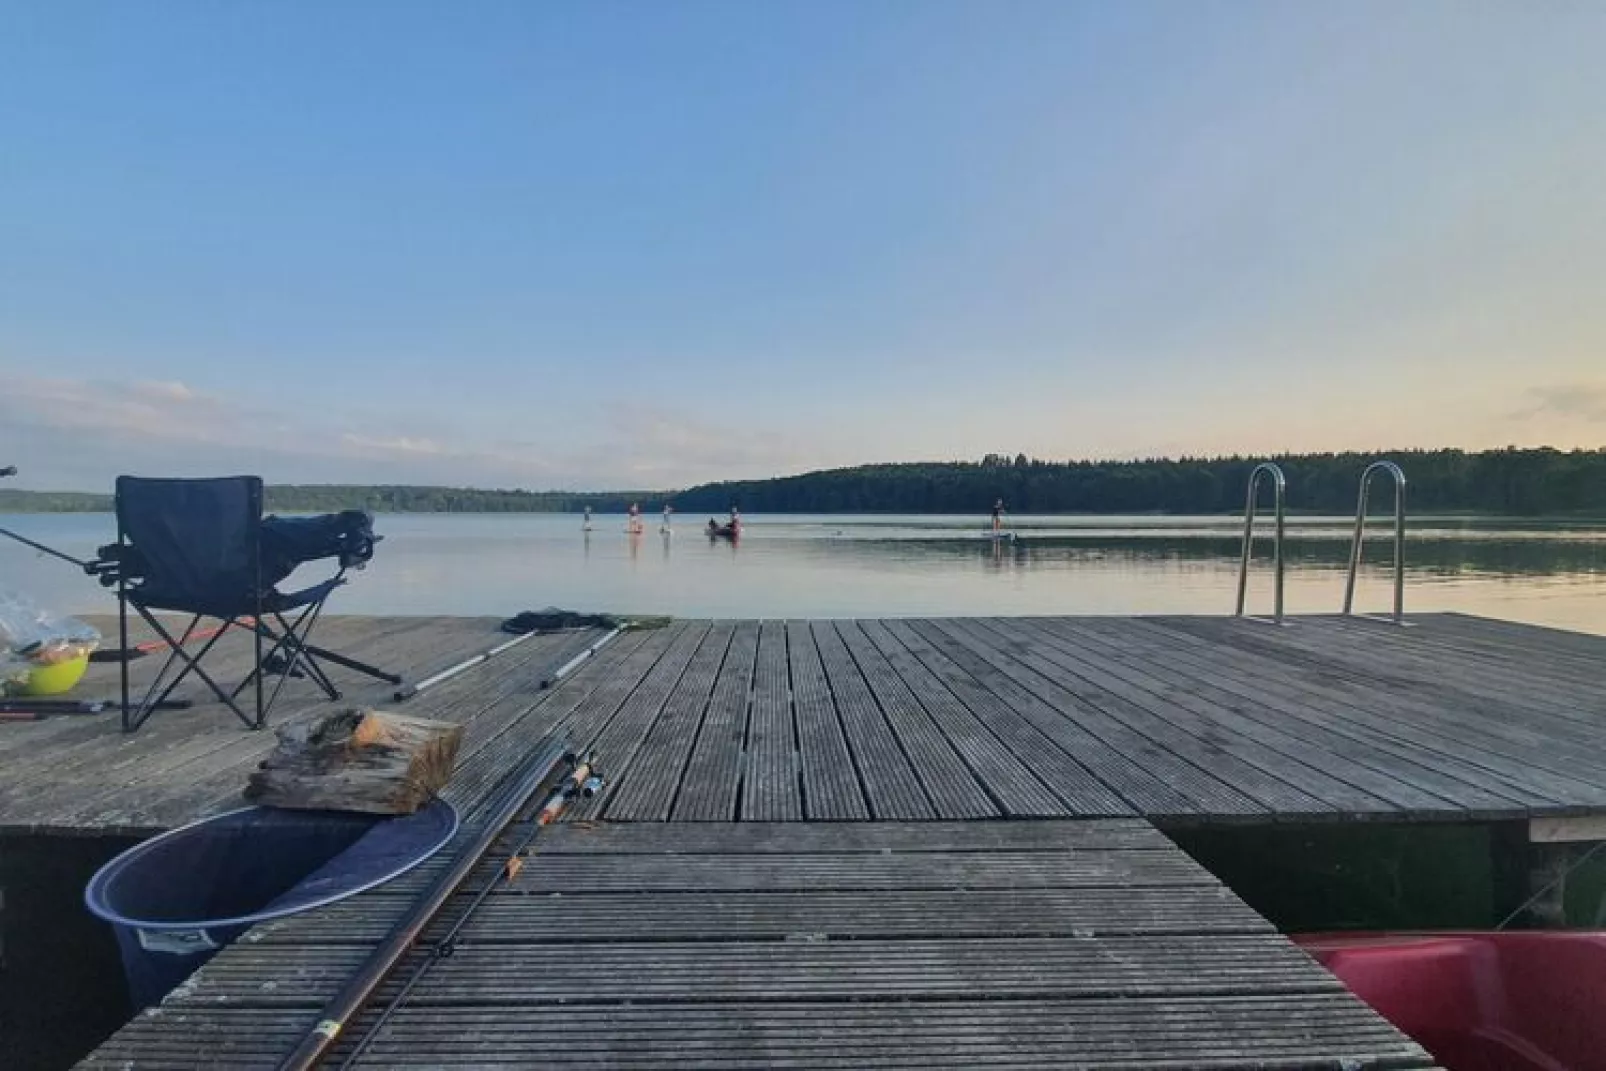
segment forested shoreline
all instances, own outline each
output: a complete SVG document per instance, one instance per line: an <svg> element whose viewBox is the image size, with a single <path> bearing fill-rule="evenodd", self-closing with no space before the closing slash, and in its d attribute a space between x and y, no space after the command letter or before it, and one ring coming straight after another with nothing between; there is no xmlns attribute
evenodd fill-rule
<svg viewBox="0 0 1606 1071"><path fill-rule="evenodd" d="M979 461L877 464L761 480L717 482L676 491L591 492L500 490L419 486L285 485L267 488L269 510L318 512L354 508L383 512L533 513L625 510L633 501L654 512L666 501L684 513L722 513L733 505L753 513L982 513L1001 497L1011 513L1223 513L1241 510L1249 471L1262 459L1242 457L1059 462L992 454ZM1385 456L1399 462L1408 476L1412 512L1465 512L1511 515L1581 514L1606 516L1606 450L1512 449L1475 452L1452 450L1397 451L1386 454L1304 454L1273 457L1288 477L1288 508L1303 512L1352 512L1359 474L1369 462ZM110 510L111 496L73 492L28 492L0 488L0 512L81 512Z"/></svg>

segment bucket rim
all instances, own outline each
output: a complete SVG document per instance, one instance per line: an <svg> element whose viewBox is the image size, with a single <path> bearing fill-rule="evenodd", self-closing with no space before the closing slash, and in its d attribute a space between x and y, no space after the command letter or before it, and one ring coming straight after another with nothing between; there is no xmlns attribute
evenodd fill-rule
<svg viewBox="0 0 1606 1071"><path fill-rule="evenodd" d="M196 828L249 812L281 809L250 805L200 818L145 840L125 850L101 866L86 885L83 896L86 908L95 916L111 924L149 931L194 931L247 927L324 907L383 885L411 871L435 855L453 839L461 828L461 815L451 802L437 796L415 814L437 807L444 808L449 820L448 827L434 850L367 882L315 900L234 917L177 921L140 920L120 914L105 904L102 894L111 874L128 862L154 850L162 843ZM376 827L379 822L408 816L376 816Z"/></svg>

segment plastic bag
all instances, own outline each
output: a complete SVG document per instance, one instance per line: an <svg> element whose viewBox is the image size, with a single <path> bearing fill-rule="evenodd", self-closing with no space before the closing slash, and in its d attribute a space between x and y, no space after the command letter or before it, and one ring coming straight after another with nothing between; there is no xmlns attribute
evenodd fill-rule
<svg viewBox="0 0 1606 1071"><path fill-rule="evenodd" d="M39 665L51 665L88 655L98 648L101 638L98 631L76 618L54 616L18 593L0 590L0 677L12 676L20 662L22 670Z"/></svg>

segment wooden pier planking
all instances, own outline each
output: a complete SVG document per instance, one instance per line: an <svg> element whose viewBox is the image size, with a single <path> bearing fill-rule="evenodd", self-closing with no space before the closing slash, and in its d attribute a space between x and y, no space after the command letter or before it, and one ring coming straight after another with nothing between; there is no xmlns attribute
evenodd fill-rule
<svg viewBox="0 0 1606 1071"><path fill-rule="evenodd" d="M883 706L904 702L929 715L962 764L955 779L972 772L994 805L1007 816L1054 817L1070 813L1046 786L951 693L943 681L922 664L882 622L862 622L859 629L899 677L892 696L882 700Z"/></svg>
<svg viewBox="0 0 1606 1071"><path fill-rule="evenodd" d="M707 632L706 626L692 625L676 632L662 655L603 727L588 729L576 727L569 732L569 738L582 755L594 752L608 756L607 768L597 767L607 777L618 778L626 770L651 725L661 716L671 695L675 691ZM582 819L596 816L607 797L603 793L576 801L571 807L572 816Z"/></svg>
<svg viewBox="0 0 1606 1071"><path fill-rule="evenodd" d="M1451 615L1419 615L1406 630L1374 622L1303 616L1282 628L1227 618L1080 618L698 623L624 635L549 694L541 678L597 635L589 632L538 637L400 707L466 725L465 748L449 799L470 803L486 794L542 736L557 734L595 750L608 785L572 817L622 821L855 820L1142 815L1165 821L1515 820L1606 812L1606 784L1598 757L1606 744L1606 691L1580 683L1591 651L1606 665L1606 640ZM217 703L160 713L138 734L119 733L115 712L0 725L0 832L139 833L169 827L234 804L249 771L271 746L272 735L243 730ZM492 619L333 617L320 632L330 646L418 677L503 640ZM292 681L273 718L279 724L332 709L305 681ZM335 670L350 704L388 706L390 687ZM96 664L79 693L109 697L116 691L116 665ZM250 662L246 635L219 644L223 668L241 673ZM162 659L153 655L130 665L136 686L149 679Z"/></svg>
<svg viewBox="0 0 1606 1071"><path fill-rule="evenodd" d="M751 713L746 744L747 761L743 779L741 818L748 821L781 821L802 819L796 736L790 692L787 632L783 622L765 621L761 626L751 699Z"/></svg>
<svg viewBox="0 0 1606 1071"><path fill-rule="evenodd" d="M907 687L880 651L876 650L857 622L837 622L834 626L859 669L902 750L912 764L938 819L990 817L1001 813L982 784L948 740L930 710Z"/></svg>
<svg viewBox="0 0 1606 1071"><path fill-rule="evenodd" d="M1159 622L1133 621L1130 628L1147 638L1141 641L1188 677L1193 694L1218 696L1221 703L1256 722L1306 740L1341 757L1353 757L1377 770L1394 785L1381 791L1386 797L1426 790L1431 796L1418 801L1423 810L1441 809L1446 804L1473 812L1506 809L1550 802L1523 789L1489 784L1494 779L1487 770L1454 760L1441 749L1423 743L1411 727L1411 715L1388 708L1384 718L1375 720L1365 704L1357 706L1353 695L1308 680L1258 659L1196 640L1184 632L1167 630ZM1403 726L1407 738L1397 735Z"/></svg>
<svg viewBox="0 0 1606 1071"><path fill-rule="evenodd" d="M1333 694L1345 696L1344 721L1378 740L1396 739L1416 746L1425 761L1437 755L1435 767L1443 770L1466 769L1486 784L1493 783L1500 794L1533 806L1557 805L1562 800L1606 800L1606 786L1592 780L1590 752L1579 753L1572 742L1572 725L1566 738L1546 730L1547 715L1518 702L1504 702L1496 709L1508 724L1500 725L1487 711L1466 703L1454 690L1447 688L1432 702L1397 692L1388 682L1354 680L1339 688L1331 683L1299 686L1297 698L1310 706ZM1247 658L1246 664L1266 677L1278 677L1278 663L1288 660L1291 646L1295 655L1310 657L1300 642L1235 630L1221 634L1207 618L1178 621L1162 620L1160 624L1204 638L1213 657ZM1599 725L1586 732L1591 740L1602 739ZM1529 735L1527 740L1512 739L1513 732ZM1430 679L1440 673L1424 669L1423 676Z"/></svg>
<svg viewBox="0 0 1606 1071"><path fill-rule="evenodd" d="M1432 1062L1166 839L1140 821L936 822L815 826L779 823L587 824L549 828L516 882L498 887L447 958L437 961L394 1016L371 1037L359 1066L477 1067L506 1058L602 1067L1062 1067L1205 1066L1269 1071L1317 1066L1428 1068ZM222 953L163 1005L135 1019L85 1064L94 1068L271 1067L307 1028L386 922L373 905L405 904L406 897L379 893L268 927ZM761 871L766 892L730 889ZM450 922L442 920L425 937L433 942ZM359 1020L344 1045L368 1031Z"/></svg>
<svg viewBox="0 0 1606 1071"><path fill-rule="evenodd" d="M828 622L816 622L809 629L839 715L872 816L878 819L913 819L933 817L933 810L907 757L887 723L869 687L835 628Z"/></svg>
<svg viewBox="0 0 1606 1071"><path fill-rule="evenodd" d="M1022 657L1036 670L1054 678L1080 698L1101 709L1131 732L1142 735L1196 766L1230 782L1269 812L1294 815L1319 815L1339 809L1320 794L1333 782L1324 773L1313 768L1276 772L1276 756L1252 737L1224 733L1180 704L1131 685L1097 665L1052 642L1040 642L1038 632L1012 632L991 621L976 622L1013 650L1030 649L1030 654Z"/></svg>
<svg viewBox="0 0 1606 1071"><path fill-rule="evenodd" d="M1419 615L1408 629L1335 618L1293 618L1288 626L1185 617L679 623L621 636L554 690L540 680L597 634L539 637L402 708L465 723L465 749L448 796L473 824L508 776L547 738L592 749L609 785L539 837L535 851L375 1040L363 1066L486 1066L517 1054L584 1051L595 1066L1060 1067L1207 1066L1217 1067L1430 1066L1428 1058L1347 994L1144 819L1187 825L1365 820L1473 822L1606 813L1606 702L1587 671L1606 662L1606 640L1448 615ZM381 889L321 911L260 926L154 1011L138 1017L93 1057L92 1067L272 1066L313 1021L323 1000L446 863L441 857ZM112 715L0 726L0 758L23 791L0 787L0 830L149 831L229 806L272 735L246 732L215 704L159 715L140 735L122 737ZM414 677L501 640L489 619L333 619L323 634L329 645L390 667L410 658ZM276 721L329 710L303 681ZM89 687L103 695L117 667L95 666Z"/></svg>
<svg viewBox="0 0 1606 1071"><path fill-rule="evenodd" d="M813 636L805 622L787 622L789 666L797 732L803 803L809 820L862 820L870 817L856 769Z"/></svg>
<svg viewBox="0 0 1606 1071"><path fill-rule="evenodd" d="M1262 805L1208 769L1138 732L1065 685L1071 683L1054 666L1021 651L1006 652L994 645L995 634L966 621L940 621L931 623L937 631L989 664L1000 677L1009 681L1010 690L1019 689L1047 705L1054 713L1097 741L1101 747L1130 759L1144 771L1134 789L1153 791L1158 784L1161 796L1175 794L1174 813L1194 813L1204 808L1219 814L1255 815L1268 813ZM1173 811L1164 804L1150 800L1136 805L1141 814L1165 814Z"/></svg>
<svg viewBox="0 0 1606 1071"><path fill-rule="evenodd" d="M709 628L656 723L649 729L637 751L622 764L619 756L609 755L607 802L618 820L664 821L669 817L682 774L711 698L717 675L733 639L734 627L728 624L716 624Z"/></svg>
<svg viewBox="0 0 1606 1071"><path fill-rule="evenodd" d="M676 821L727 820L736 817L752 676L757 653L759 626L755 621L738 624L714 685L714 689L671 811ZM611 756L598 756L605 765Z"/></svg>
<svg viewBox="0 0 1606 1071"><path fill-rule="evenodd" d="M274 733L248 731L219 702L205 702L204 684L191 679L174 694L198 700L192 709L159 711L137 734L122 734L114 706L99 714L62 716L43 721L0 725L7 776L0 784L0 832L145 833L177 825L234 803L249 771L273 747ZM417 679L506 639L491 618L336 618L318 631L317 642ZM411 712L452 720L460 706L470 707L506 674L519 673L521 682L552 668L587 632L536 637L504 655L401 706ZM270 715L270 729L350 705L393 706L393 686L330 665L331 674L344 696L330 703L307 680L291 680ZM213 653L219 682L237 679L248 670L252 655L247 634L226 636ZM118 690L116 663L94 664L73 695L114 700ZM130 664L132 686L141 691L165 659L159 652ZM130 637L136 642L149 634L139 631Z"/></svg>
<svg viewBox="0 0 1606 1071"><path fill-rule="evenodd" d="M561 1014L517 1015L504 1008L426 1008L400 1012L366 1066L417 1067L505 1067L525 1053L531 1061L635 1071L687 1065L727 1068L964 1068L993 1066L1050 1071L1064 1069L1069 1051L1085 1071L1172 1067L1276 1071L1297 1068L1431 1068L1387 1026L1342 994L1302 994L1285 997L1056 999L1003 1001L978 1000L799 1005L751 1004L568 1007ZM128 1043L139 1045L135 1068L267 1067L299 1038L301 1026L272 1010L180 1007L128 1027ZM1377 1053L1347 1061L1311 1057L1311 1053ZM97 1057L86 1066L115 1068L114 1059Z"/></svg>
<svg viewBox="0 0 1606 1071"><path fill-rule="evenodd" d="M939 681L974 719L991 731L1007 750L1008 760L1030 767L1064 806L1053 813L1083 816L1111 816L1134 813L1129 805L1084 765L1060 748L1053 740L1003 698L988 691L955 664L940 653L905 621L885 622L886 632L903 644L914 657L913 661L932 682Z"/></svg>
<svg viewBox="0 0 1606 1071"><path fill-rule="evenodd" d="M1146 624L1136 623L1117 637L1123 648L1145 662L1147 675L1183 689L1196 701L1207 701L1221 722L1324 769L1403 811L1443 809L1446 805L1472 808L1521 805L1526 797L1493 793L1480 785L1474 772L1457 779L1427 764L1415 762L1412 745L1369 739L1344 713L1311 694L1292 699L1267 673L1261 687L1235 674L1235 663L1216 652L1197 653L1172 639L1158 639ZM1119 664L1123 656L1110 651L1111 663Z"/></svg>

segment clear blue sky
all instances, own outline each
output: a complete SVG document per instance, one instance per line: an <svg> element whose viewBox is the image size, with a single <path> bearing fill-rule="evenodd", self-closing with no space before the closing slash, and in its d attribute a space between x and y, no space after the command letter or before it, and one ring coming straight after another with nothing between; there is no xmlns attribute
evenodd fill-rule
<svg viewBox="0 0 1606 1071"><path fill-rule="evenodd" d="M1580 3L946 3L939 0L516 3L0 3L0 462L23 465L26 487L105 487L116 472L258 471L273 480L395 480L529 486L664 486L865 461L1025 452L1054 457L1419 445L1606 444L1606 6Z"/></svg>

